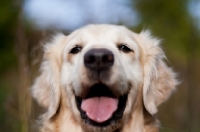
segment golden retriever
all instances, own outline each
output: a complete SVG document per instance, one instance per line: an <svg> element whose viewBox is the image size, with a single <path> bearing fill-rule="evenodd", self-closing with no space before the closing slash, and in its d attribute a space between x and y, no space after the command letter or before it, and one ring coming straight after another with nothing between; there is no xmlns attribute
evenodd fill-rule
<svg viewBox="0 0 200 132"><path fill-rule="evenodd" d="M52 41L44 45L44 59L41 65L41 74L36 80L32 87L32 94L39 104L48 110L41 117L41 132L159 132L159 123L155 117L157 110L157 106L166 100L175 88L177 82L175 73L167 66L163 60L165 57L163 50L159 46L159 40L152 37L148 31L144 31L139 34L134 33L123 26L119 26L102 24L103 25L89 25L75 31L69 35L57 34Z"/></svg>

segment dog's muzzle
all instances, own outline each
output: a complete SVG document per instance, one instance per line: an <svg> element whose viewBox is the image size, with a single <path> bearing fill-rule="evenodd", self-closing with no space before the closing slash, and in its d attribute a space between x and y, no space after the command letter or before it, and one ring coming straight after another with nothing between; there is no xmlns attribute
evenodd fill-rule
<svg viewBox="0 0 200 132"><path fill-rule="evenodd" d="M119 94L119 91L116 95L115 89L116 89L114 85L112 86L106 84L106 80L107 82L110 78L110 75L112 68L114 65L114 55L110 50L103 48L95 48L86 52L83 59L85 68L86 68L88 72L87 78L92 81L91 82L86 88L84 86L83 90L84 96L76 96L76 100L77 106L80 112L81 116L85 123L88 123L94 126L104 126L104 127L114 123L114 124L121 119L126 105L127 95L123 95ZM94 82L96 83L91 83Z"/></svg>

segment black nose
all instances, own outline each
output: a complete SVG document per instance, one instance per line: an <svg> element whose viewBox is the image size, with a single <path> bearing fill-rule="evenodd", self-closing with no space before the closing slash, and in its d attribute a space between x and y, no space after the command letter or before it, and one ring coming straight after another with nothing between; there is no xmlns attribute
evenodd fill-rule
<svg viewBox="0 0 200 132"><path fill-rule="evenodd" d="M113 65L114 61L114 57L113 53L109 50L104 48L101 48L97 49L92 49L87 52L86 53L84 56L84 63L86 67L92 70L96 70L99 71L104 70L109 68Z"/></svg>

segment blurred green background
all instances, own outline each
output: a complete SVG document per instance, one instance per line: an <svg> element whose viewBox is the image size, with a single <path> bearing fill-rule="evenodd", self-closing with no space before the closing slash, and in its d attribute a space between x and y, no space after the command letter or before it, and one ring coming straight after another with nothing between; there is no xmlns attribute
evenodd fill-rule
<svg viewBox="0 0 200 132"><path fill-rule="evenodd" d="M137 24L129 28L136 32L139 32L143 29L149 29L152 31L153 35L163 39L162 46L168 59L168 64L178 73L178 77L181 82L176 91L168 101L159 107L158 117L161 122L161 132L200 132L200 32L199 19L192 15L188 8L191 3L191 0L136 0L131 7L138 12L138 16L139 20ZM31 22L24 19L22 7L24 1L15 0L0 1L0 2L0 132L26 132L35 130L33 125L37 118L37 113L42 110L31 100L30 93L30 87L33 81L33 79L38 73L38 67L42 58L42 52L40 42L48 38L53 31L52 29L39 30L35 28ZM70 31L64 30L65 34ZM195 5L195 0L192 0L193 4ZM194 8L191 5L190 8Z"/></svg>

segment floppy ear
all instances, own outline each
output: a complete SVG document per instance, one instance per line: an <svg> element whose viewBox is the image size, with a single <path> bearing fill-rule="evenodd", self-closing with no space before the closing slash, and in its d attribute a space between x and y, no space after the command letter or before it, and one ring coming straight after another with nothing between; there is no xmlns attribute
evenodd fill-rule
<svg viewBox="0 0 200 132"><path fill-rule="evenodd" d="M166 101L171 94L177 84L176 76L174 72L164 63L165 56L163 50L159 47L159 43L160 41L151 37L149 32L147 31L146 31L139 34L140 42L143 52L142 60L143 60L144 77L143 92L143 97L144 105L148 112L153 115L157 112L157 106Z"/></svg>
<svg viewBox="0 0 200 132"><path fill-rule="evenodd" d="M56 112L58 108L60 100L60 73L62 61L61 57L62 49L63 42L65 38L65 36L61 34L57 34L53 39L52 42L45 44L44 48L44 52L43 61L40 68L41 72L41 74L40 76L36 78L35 82L32 87L32 95L41 106L48 109L46 113L44 114L45 118L50 119Z"/></svg>

